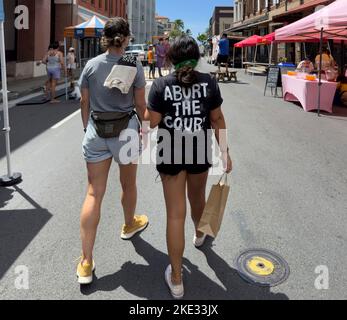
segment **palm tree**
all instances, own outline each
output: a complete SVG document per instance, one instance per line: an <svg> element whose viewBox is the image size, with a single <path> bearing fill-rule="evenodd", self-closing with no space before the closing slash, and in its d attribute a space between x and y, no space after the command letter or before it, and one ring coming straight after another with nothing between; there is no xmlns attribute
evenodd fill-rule
<svg viewBox="0 0 347 320"><path fill-rule="evenodd" d="M208 37L206 33L202 33L201 35L200 32L197 38L197 40L203 44L207 41Z"/></svg>
<svg viewBox="0 0 347 320"><path fill-rule="evenodd" d="M179 31L183 31L184 29L184 24L183 20L179 19L178 19L174 21L174 29Z"/></svg>

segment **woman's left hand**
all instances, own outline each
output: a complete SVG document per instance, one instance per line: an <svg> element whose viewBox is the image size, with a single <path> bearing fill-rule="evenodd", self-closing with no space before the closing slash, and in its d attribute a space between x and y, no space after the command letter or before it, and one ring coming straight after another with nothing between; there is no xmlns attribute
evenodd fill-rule
<svg viewBox="0 0 347 320"><path fill-rule="evenodd" d="M222 155L223 167L224 171L228 174L232 172L233 166L231 158L228 152L223 152Z"/></svg>

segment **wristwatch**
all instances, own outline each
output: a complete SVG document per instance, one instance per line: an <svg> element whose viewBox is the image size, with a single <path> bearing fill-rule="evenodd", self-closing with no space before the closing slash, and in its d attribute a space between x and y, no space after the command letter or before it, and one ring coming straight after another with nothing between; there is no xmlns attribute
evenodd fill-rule
<svg viewBox="0 0 347 320"><path fill-rule="evenodd" d="M84 133L88 132L87 131L87 128L84 128Z"/></svg>

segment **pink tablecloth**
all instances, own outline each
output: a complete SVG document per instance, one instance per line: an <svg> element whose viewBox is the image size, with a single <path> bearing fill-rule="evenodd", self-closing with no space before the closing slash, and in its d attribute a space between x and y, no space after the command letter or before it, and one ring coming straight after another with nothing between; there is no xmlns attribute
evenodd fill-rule
<svg viewBox="0 0 347 320"><path fill-rule="evenodd" d="M317 110L318 106L318 81L310 81L302 79L298 79L294 76L282 75L283 92L283 96L286 101L296 101L300 102L303 107L305 111ZM333 82L322 81L321 92L321 110L332 113L334 96L337 88L337 83Z"/></svg>

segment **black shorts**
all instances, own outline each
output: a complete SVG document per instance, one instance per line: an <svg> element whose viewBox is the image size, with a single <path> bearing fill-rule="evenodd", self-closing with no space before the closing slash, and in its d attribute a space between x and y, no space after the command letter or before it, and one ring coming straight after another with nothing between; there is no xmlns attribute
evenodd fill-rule
<svg viewBox="0 0 347 320"><path fill-rule="evenodd" d="M219 54L217 58L217 63L228 63L229 57L228 55L221 55Z"/></svg>
<svg viewBox="0 0 347 320"><path fill-rule="evenodd" d="M189 174L201 174L208 171L212 166L209 164L180 164L182 165L174 164L159 164L161 165L157 165L157 171L161 174L173 176L177 175L183 171L185 171Z"/></svg>

